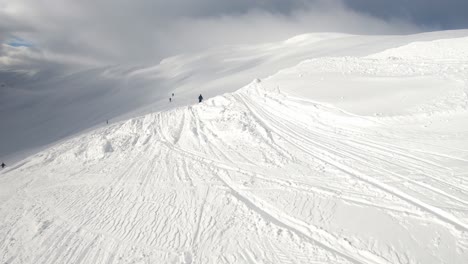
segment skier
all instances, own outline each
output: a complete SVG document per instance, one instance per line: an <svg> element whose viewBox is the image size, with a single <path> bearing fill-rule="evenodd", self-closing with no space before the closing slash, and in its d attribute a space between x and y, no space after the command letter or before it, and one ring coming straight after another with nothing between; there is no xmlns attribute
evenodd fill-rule
<svg viewBox="0 0 468 264"><path fill-rule="evenodd" d="M169 98L169 102L173 101L172 100L172 98Z"/></svg>
<svg viewBox="0 0 468 264"><path fill-rule="evenodd" d="M201 103L203 99L203 96L200 94L198 98L199 99L199 103Z"/></svg>
<svg viewBox="0 0 468 264"><path fill-rule="evenodd" d="M4 163L1 164L2 169L7 165Z"/></svg>
<svg viewBox="0 0 468 264"><path fill-rule="evenodd" d="M172 97L174 97L174 93L172 93Z"/></svg>

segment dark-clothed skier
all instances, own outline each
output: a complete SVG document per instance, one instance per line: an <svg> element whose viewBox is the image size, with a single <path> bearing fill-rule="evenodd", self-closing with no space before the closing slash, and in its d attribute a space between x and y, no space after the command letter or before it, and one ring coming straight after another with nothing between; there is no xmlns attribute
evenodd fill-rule
<svg viewBox="0 0 468 264"><path fill-rule="evenodd" d="M201 103L203 99L203 96L200 94L198 98L199 99L199 103Z"/></svg>
<svg viewBox="0 0 468 264"><path fill-rule="evenodd" d="M3 168L7 165L4 163L2 163L1 166Z"/></svg>

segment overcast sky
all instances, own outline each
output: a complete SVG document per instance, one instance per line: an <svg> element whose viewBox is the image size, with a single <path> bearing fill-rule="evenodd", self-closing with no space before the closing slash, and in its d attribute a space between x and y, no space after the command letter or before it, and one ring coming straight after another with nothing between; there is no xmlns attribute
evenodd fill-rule
<svg viewBox="0 0 468 264"><path fill-rule="evenodd" d="M229 44L255 43L281 40L305 32L324 32L328 31L363 34L402 34L436 30L468 28L468 0L462 0L203 0L0 0L0 64L16 65L43 61L75 63L86 65L117 64L127 63L138 64L154 63L167 56Z"/></svg>

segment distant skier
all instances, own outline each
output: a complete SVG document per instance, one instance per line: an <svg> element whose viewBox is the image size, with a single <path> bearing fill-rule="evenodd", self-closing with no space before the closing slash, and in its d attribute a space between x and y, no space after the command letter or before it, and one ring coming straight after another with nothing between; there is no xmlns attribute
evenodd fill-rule
<svg viewBox="0 0 468 264"><path fill-rule="evenodd" d="M172 97L174 97L174 93L172 93Z"/></svg>
<svg viewBox="0 0 468 264"><path fill-rule="evenodd" d="M172 102L172 98L169 98L169 102Z"/></svg>
<svg viewBox="0 0 468 264"><path fill-rule="evenodd" d="M106 124L109 124L108 120L106 120Z"/></svg>
<svg viewBox="0 0 468 264"><path fill-rule="evenodd" d="M203 96L200 94L198 98L199 99L199 103L201 103L203 100Z"/></svg>
<svg viewBox="0 0 468 264"><path fill-rule="evenodd" d="M2 170L5 166L6 168L6 164L4 163L1 164Z"/></svg>

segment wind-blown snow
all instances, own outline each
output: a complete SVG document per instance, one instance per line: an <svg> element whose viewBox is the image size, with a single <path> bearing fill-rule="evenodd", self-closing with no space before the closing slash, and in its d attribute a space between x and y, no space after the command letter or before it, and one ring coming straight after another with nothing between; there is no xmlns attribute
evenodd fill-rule
<svg viewBox="0 0 468 264"><path fill-rule="evenodd" d="M442 56L426 61L409 58L393 49L390 56L315 58L282 70L268 78L258 79L240 90L213 97L202 103L149 114L99 128L60 143L3 170L0 175L0 248L0 262L15 263L465 263L468 258L468 111L467 105L468 62L465 58L446 60ZM443 40L458 43L464 39Z"/></svg>

